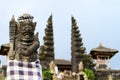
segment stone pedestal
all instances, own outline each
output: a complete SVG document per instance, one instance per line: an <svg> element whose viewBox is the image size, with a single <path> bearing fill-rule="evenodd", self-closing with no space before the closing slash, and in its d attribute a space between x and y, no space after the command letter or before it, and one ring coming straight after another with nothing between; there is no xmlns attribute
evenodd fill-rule
<svg viewBox="0 0 120 80"><path fill-rule="evenodd" d="M108 80L113 80L111 75L109 75Z"/></svg>
<svg viewBox="0 0 120 80"><path fill-rule="evenodd" d="M51 80L57 80L57 75L55 74L53 74L53 79Z"/></svg>
<svg viewBox="0 0 120 80"><path fill-rule="evenodd" d="M77 80L88 80L87 77L87 75L82 71L78 73L78 77Z"/></svg>

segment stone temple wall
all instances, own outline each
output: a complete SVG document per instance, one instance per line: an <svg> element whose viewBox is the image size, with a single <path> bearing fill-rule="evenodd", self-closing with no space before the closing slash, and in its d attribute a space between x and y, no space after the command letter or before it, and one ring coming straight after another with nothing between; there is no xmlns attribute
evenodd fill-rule
<svg viewBox="0 0 120 80"><path fill-rule="evenodd" d="M111 80L116 80L120 80L120 70L96 70L95 75L95 80L110 80L109 78L110 75L112 78Z"/></svg>

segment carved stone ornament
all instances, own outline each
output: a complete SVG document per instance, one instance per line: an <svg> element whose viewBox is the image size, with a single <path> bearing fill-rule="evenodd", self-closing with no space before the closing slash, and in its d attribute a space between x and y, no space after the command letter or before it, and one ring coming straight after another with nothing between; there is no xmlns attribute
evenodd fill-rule
<svg viewBox="0 0 120 80"><path fill-rule="evenodd" d="M81 61L80 60L79 67L79 72L84 70L83 62Z"/></svg>
<svg viewBox="0 0 120 80"><path fill-rule="evenodd" d="M24 14L19 17L17 23L14 18L13 16L10 22L10 48L9 55L9 59L13 59L11 60L15 59L19 61L30 62L34 61L36 60L38 55L37 50L39 47L38 33L37 32L35 36L34 34L36 23L37 22L33 22L33 16L32 16L29 14L26 13Z"/></svg>
<svg viewBox="0 0 120 80"><path fill-rule="evenodd" d="M55 72L55 62L53 61L51 61L49 65L50 69L50 71L53 75Z"/></svg>

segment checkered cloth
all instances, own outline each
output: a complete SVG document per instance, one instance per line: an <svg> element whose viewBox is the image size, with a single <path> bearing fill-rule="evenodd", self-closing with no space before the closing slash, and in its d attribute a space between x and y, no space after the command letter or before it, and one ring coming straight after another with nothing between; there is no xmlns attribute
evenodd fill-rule
<svg viewBox="0 0 120 80"><path fill-rule="evenodd" d="M42 69L40 63L39 62L41 61L31 62L27 63L29 62L22 62L15 60L10 60L9 62L8 60L7 71L7 80L42 80Z"/></svg>

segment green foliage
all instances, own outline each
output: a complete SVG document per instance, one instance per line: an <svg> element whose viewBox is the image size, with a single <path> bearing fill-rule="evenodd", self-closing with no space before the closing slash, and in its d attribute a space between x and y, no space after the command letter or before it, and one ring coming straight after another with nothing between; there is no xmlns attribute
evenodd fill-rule
<svg viewBox="0 0 120 80"><path fill-rule="evenodd" d="M2 72L2 78L0 79L5 80L5 76Z"/></svg>
<svg viewBox="0 0 120 80"><path fill-rule="evenodd" d="M83 59L80 61L83 61L84 67L91 70L95 70L94 69L95 64L94 64L92 59L90 55L86 54L80 56L83 56L81 58Z"/></svg>
<svg viewBox="0 0 120 80"><path fill-rule="evenodd" d="M52 76L49 69L47 69L44 67L42 67L43 80L52 80Z"/></svg>
<svg viewBox="0 0 120 80"><path fill-rule="evenodd" d="M5 80L5 76L2 76L2 80Z"/></svg>
<svg viewBox="0 0 120 80"><path fill-rule="evenodd" d="M85 69L85 72L88 78L88 80L94 80L95 76L93 71L89 69Z"/></svg>

